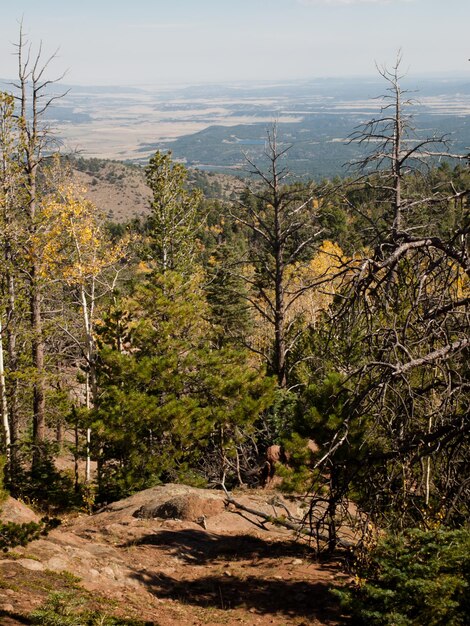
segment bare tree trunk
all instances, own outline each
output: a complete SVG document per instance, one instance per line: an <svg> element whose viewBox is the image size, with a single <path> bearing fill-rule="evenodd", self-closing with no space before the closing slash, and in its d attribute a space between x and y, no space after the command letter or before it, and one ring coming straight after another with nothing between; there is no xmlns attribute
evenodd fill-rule
<svg viewBox="0 0 470 626"><path fill-rule="evenodd" d="M41 303L41 298L38 285L35 279L37 267L32 267L32 274L33 278L30 284L31 292L30 296L31 322L33 334L32 345L32 362L35 369L35 379L33 389L33 439L35 446L41 446L44 442L46 438L45 407L45 386L44 363L44 346ZM40 455L41 451L37 448L36 453Z"/></svg>
<svg viewBox="0 0 470 626"><path fill-rule="evenodd" d="M15 284L13 272L16 251L14 242L17 225L15 221L15 190L19 185L18 175L15 165L16 147L18 126L14 117L14 99L12 95L0 93L0 168L2 216L2 228L4 232L2 237L4 269L3 294L6 298L5 306L6 318L6 324L0 331L2 371L1 394L2 412L5 430L9 430L8 436L4 438L9 441L7 449L10 477L15 473L16 457L14 445L18 438L18 381L15 377L7 386L4 373L5 366L4 352L6 343L9 369L11 373L17 370L16 339L16 330L15 307L16 303Z"/></svg>
<svg viewBox="0 0 470 626"><path fill-rule="evenodd" d="M401 106L401 99L402 95L397 71L399 62L399 58L395 70L395 74L392 80L392 87L395 100L394 136L393 141L392 174L394 181L394 217L392 227L392 233L395 237L401 229L402 225L402 213L401 190L402 182L401 159L401 148L403 125Z"/></svg>
<svg viewBox="0 0 470 626"><path fill-rule="evenodd" d="M4 443L7 461L7 465L8 471L10 471L11 453L11 434L9 420L9 416L7 396L5 377L4 364L3 337L3 328L1 318L0 319L0 401L2 420L2 424Z"/></svg>
<svg viewBox="0 0 470 626"><path fill-rule="evenodd" d="M8 325L6 333L7 337L7 348L10 371L14 373L18 368L17 339L17 334L15 329L16 321L16 296L15 281L10 271L7 278L8 284L8 294L7 315ZM17 468L18 460L19 419L18 408L18 401L19 383L17 377L14 377L9 386L10 390L9 395L9 405L11 440L11 461L12 473Z"/></svg>
<svg viewBox="0 0 470 626"><path fill-rule="evenodd" d="M78 493L80 489L79 486L79 429L77 420L75 420L74 431L75 444L74 453L74 489L75 493Z"/></svg>
<svg viewBox="0 0 470 626"><path fill-rule="evenodd" d="M282 247L279 245L276 250L275 290L275 311L274 315L275 325L275 359L274 368L278 381L279 387L286 387L287 383L286 366L286 348L285 325L284 279L284 267Z"/></svg>
<svg viewBox="0 0 470 626"><path fill-rule="evenodd" d="M270 348L259 349L255 346L247 346L266 359L269 368L276 377L280 388L288 387L288 362L290 353L295 340L291 341L289 315L292 306L301 295L315 285L295 287L291 271L315 242L322 229L315 232L315 218L311 205L313 188L309 186L289 185L288 181L290 173L283 160L291 146L279 146L277 139L277 127L275 123L268 133L265 154L269 165L265 170L247 157L252 172L262 183L261 191L251 191L248 200L241 205L241 211L231 213L232 217L252 232L253 244L246 261L250 266L255 267L255 277L239 274L239 278L252 288L245 297L264 321L273 330Z"/></svg>
<svg viewBox="0 0 470 626"><path fill-rule="evenodd" d="M87 426L86 433L86 454L85 477L85 482L89 483L91 479L91 459L90 455L91 435L91 429ZM91 409L90 394L90 376L88 371L86 375L85 386L85 405L87 410Z"/></svg>
<svg viewBox="0 0 470 626"><path fill-rule="evenodd" d="M278 153L277 140L277 129L274 128L270 139L272 187L274 218L273 231L274 237L273 245L275 256L275 304L274 319L275 341L274 368L280 388L287 385L286 369L285 365L286 361L285 312L284 292L285 272L285 266L284 261L286 242L283 231L283 227L282 202L280 197L279 178L279 174L277 166Z"/></svg>
<svg viewBox="0 0 470 626"><path fill-rule="evenodd" d="M90 302L87 301L87 297L84 285L80 286L80 297L86 337L86 349L87 371L85 382L85 404L87 411L96 404L97 394L97 386L95 360L95 353L93 333L94 293L94 282L93 280ZM85 482L89 483L91 479L91 428L86 428L86 457Z"/></svg>
<svg viewBox="0 0 470 626"><path fill-rule="evenodd" d="M20 155L25 175L27 194L26 208L28 221L28 229L30 237L34 237L37 231L36 219L37 199L37 169L41 156L41 139L38 126L39 122L38 102L40 83L37 75L40 58L40 51L36 57L31 68L29 51L26 60L22 57L26 43L23 37L23 31L21 26L17 48L18 64L20 115L19 121L20 133ZM33 464L39 460L41 455L41 446L45 439L45 391L44 368L44 350L42 320L40 288L39 284L37 251L30 249L31 263L28 270L30 318L32 335L31 348L32 364L35 370L35 375L33 385L33 440L35 447L33 459ZM28 92L28 85L30 85L32 94L30 99ZM41 77L44 68L38 71ZM30 102L31 110L27 111Z"/></svg>

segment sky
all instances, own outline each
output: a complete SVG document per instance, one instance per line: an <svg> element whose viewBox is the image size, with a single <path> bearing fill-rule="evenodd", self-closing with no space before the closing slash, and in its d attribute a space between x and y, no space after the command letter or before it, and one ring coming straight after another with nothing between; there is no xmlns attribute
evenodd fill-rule
<svg viewBox="0 0 470 626"><path fill-rule="evenodd" d="M89 85L150 85L242 81L278 81L324 77L368 76L375 73L375 64L392 64L400 48L409 75L437 74L470 76L470 41L468 34L470 23L470 0L14 0L0 0L0 78L12 78L15 74L14 42L18 39L19 21L23 18L24 30L33 46L42 41L45 56L60 49L51 66L51 74L59 75L67 69L65 83Z"/></svg>

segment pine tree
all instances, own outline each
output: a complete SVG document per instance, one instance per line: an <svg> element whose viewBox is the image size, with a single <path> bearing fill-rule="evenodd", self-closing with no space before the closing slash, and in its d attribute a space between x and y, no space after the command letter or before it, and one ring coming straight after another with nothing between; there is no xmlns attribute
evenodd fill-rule
<svg viewBox="0 0 470 626"><path fill-rule="evenodd" d="M151 232L151 248L153 260L162 272L169 270L182 270L189 267L195 258L197 247L197 234L203 222L200 212L202 197L201 192L197 190L189 191L186 186L187 176L187 170L182 164L172 162L171 153L156 152L150 160L146 170L147 183L152 192L150 224Z"/></svg>
<svg viewBox="0 0 470 626"><path fill-rule="evenodd" d="M96 445L101 452L101 468L100 491L114 497L150 485L156 481L181 478L190 468L194 471L210 443L216 441L221 450L232 449L237 427L242 428L253 423L269 402L271 383L247 362L246 354L214 349L211 339L211 328L206 320L208 309L202 286L201 274L187 278L177 272L167 271L163 275L150 273L146 281L141 283L132 297L120 303L121 316L118 330L115 314L110 316L100 330L100 351L98 365L99 404L95 412L94 428L97 434ZM126 342L117 341L117 335L121 334L124 319ZM122 347L120 351L115 348L119 342Z"/></svg>

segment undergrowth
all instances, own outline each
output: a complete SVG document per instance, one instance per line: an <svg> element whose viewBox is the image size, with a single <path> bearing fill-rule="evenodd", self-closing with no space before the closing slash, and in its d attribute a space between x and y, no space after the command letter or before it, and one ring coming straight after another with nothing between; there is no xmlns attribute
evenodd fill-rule
<svg viewBox="0 0 470 626"><path fill-rule="evenodd" d="M57 592L51 594L45 603L38 609L29 615L30 623L40 626L158 626L156 623L144 622L138 620L115 617L101 610L91 610L85 606L87 598L83 596L72 593Z"/></svg>

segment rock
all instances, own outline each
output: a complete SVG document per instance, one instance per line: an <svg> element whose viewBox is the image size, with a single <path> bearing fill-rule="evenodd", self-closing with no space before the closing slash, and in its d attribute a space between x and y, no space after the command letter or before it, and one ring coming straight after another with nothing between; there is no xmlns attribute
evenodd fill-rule
<svg viewBox="0 0 470 626"><path fill-rule="evenodd" d="M24 568L33 571L43 571L46 569L44 565L40 562L32 559L22 558L23 559L18 559L16 562Z"/></svg>
<svg viewBox="0 0 470 626"><path fill-rule="evenodd" d="M127 586L132 586L130 587L138 588L140 585L140 583L135 577L131 576L126 576L123 580L122 582Z"/></svg>
<svg viewBox="0 0 470 626"><path fill-rule="evenodd" d="M47 568L53 571L60 571L67 570L70 566L70 562L65 559L59 556L51 557L47 562Z"/></svg>
<svg viewBox="0 0 470 626"><path fill-rule="evenodd" d="M114 573L114 578L119 581L125 580L126 576L126 575L124 571L120 566L116 564L112 564L112 566L111 567Z"/></svg>
<svg viewBox="0 0 470 626"><path fill-rule="evenodd" d="M115 573L113 569L110 567L108 566L102 569L102 574L108 578L115 580Z"/></svg>
<svg viewBox="0 0 470 626"><path fill-rule="evenodd" d="M206 519L224 512L225 508L224 502L221 498L200 496L200 495L188 494L174 497L161 504L156 505L148 504L143 506L135 512L134 516L146 519L154 518L173 519L177 519L199 523L201 519Z"/></svg>
<svg viewBox="0 0 470 626"><path fill-rule="evenodd" d="M5 501L0 504L0 521L5 523L7 522L11 522L19 524L33 522L39 522L40 517L27 506L21 502L11 497L7 497Z"/></svg>
<svg viewBox="0 0 470 626"><path fill-rule="evenodd" d="M15 609L14 608L12 604L3 604L2 607L2 611L8 613L13 613Z"/></svg>

